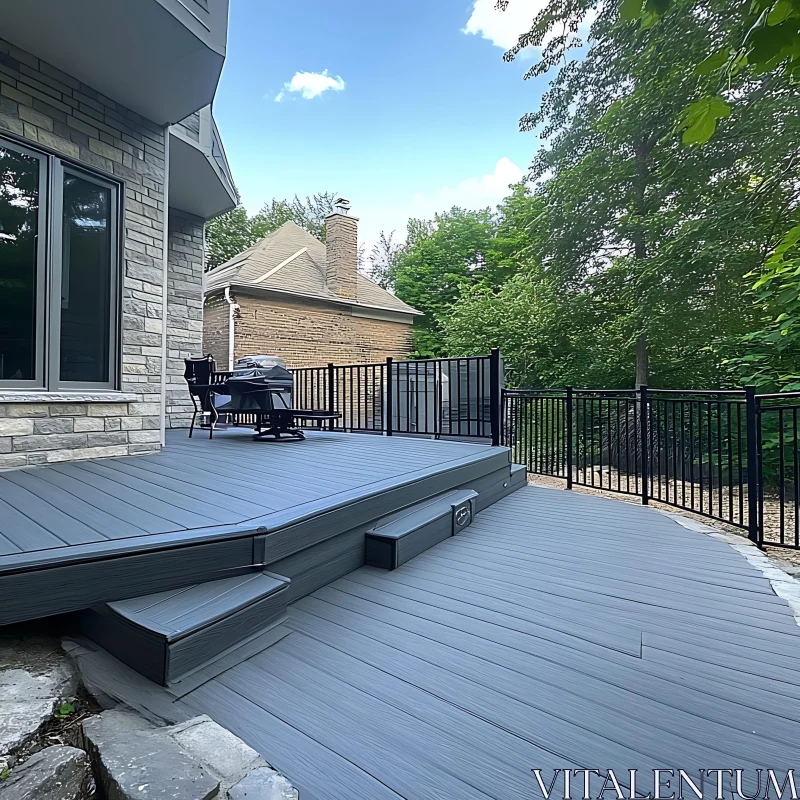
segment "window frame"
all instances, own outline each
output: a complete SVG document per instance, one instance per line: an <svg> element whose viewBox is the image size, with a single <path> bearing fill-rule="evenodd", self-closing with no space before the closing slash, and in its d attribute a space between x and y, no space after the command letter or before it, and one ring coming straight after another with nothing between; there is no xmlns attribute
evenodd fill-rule
<svg viewBox="0 0 800 800"><path fill-rule="evenodd" d="M122 272L124 265L124 211L125 183L112 176L51 152L36 148L4 134L0 139L0 145L38 159L40 164L39 185L39 226L37 252L37 270L35 354L35 376L33 380L17 381L0 379L0 390L87 391L116 391L120 389L121 341ZM60 380L61 298L63 222L63 188L65 174L70 174L109 189L111 206L110 217L109 346L108 380L103 382L81 382Z"/></svg>
<svg viewBox="0 0 800 800"><path fill-rule="evenodd" d="M53 388L67 390L114 390L117 386L117 361L119 314L118 306L120 261L119 254L119 185L82 168L76 167L59 159L55 159L52 175L53 192L52 206L51 257L49 273L50 287L48 322L49 326L47 370L47 385ZM66 175L71 175L110 190L110 244L109 317L108 380L104 382L63 381L60 376L61 360L60 356L61 318L62 305L61 299L63 268L63 195L64 179Z"/></svg>
<svg viewBox="0 0 800 800"><path fill-rule="evenodd" d="M41 152L20 144L4 137L0 137L0 146L17 152L37 160L39 164L39 188L36 243L36 253L35 328L33 340L34 352L34 378L27 380L0 379L0 387L11 389L34 389L41 388L44 374L44 356L47 309L47 264L49 229L48 209L49 205L49 185L48 181L49 169L48 156Z"/></svg>

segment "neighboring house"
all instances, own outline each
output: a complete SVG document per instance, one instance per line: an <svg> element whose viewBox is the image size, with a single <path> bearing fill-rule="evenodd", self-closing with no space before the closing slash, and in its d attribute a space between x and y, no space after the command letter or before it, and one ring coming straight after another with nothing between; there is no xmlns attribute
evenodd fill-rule
<svg viewBox="0 0 800 800"><path fill-rule="evenodd" d="M201 351L204 221L235 206L236 193L210 107L225 58L228 0L41 0L23 3L0 0L3 23L0 42L0 468L92 457L150 452L161 447L165 427L185 425L187 404L182 357Z"/></svg>
<svg viewBox="0 0 800 800"><path fill-rule="evenodd" d="M220 369L228 369L235 359L247 354L272 354L284 358L290 367L314 366L332 362L340 364L382 362L388 357L403 359L412 351L412 323L418 312L358 272L357 219L340 210L326 217L326 245L291 221L206 275L203 351L213 354Z"/></svg>

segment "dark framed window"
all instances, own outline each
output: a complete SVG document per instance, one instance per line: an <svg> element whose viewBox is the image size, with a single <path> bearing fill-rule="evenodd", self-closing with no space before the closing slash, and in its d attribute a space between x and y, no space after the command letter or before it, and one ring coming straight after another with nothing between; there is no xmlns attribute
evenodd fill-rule
<svg viewBox="0 0 800 800"><path fill-rule="evenodd" d="M0 139L0 387L15 388L76 389L117 388L119 297L120 185L49 155Z"/></svg>

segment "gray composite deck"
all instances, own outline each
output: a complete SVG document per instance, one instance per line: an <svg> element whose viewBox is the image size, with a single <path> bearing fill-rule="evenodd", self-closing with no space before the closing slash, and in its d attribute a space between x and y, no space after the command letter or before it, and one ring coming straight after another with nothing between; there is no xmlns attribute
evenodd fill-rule
<svg viewBox="0 0 800 800"><path fill-rule="evenodd" d="M724 542L685 528L658 512L617 501L529 486L483 511L469 529L439 544L391 573L364 566L293 604L281 639L177 698L118 665L104 652L87 650L80 660L93 685L168 719L206 713L241 736L296 783L302 800L526 799L541 796L531 769L611 769L624 778L628 769L747 769L746 787L753 788L754 768L795 768L800 747L800 628L762 574Z"/></svg>
<svg viewBox="0 0 800 800"><path fill-rule="evenodd" d="M31 554L49 551L62 561L70 548L93 545L99 550L111 550L115 543L132 540L146 546L150 537L192 538L199 529L217 529L258 519L265 524L327 505L338 495L357 493L423 471L489 453L485 445L402 438L374 437L312 431L305 442L252 442L252 432L242 429L218 432L211 442L202 430L190 441L184 431L168 431L167 447L157 455L81 461L0 472L0 566L32 560Z"/></svg>
<svg viewBox="0 0 800 800"><path fill-rule="evenodd" d="M230 570L277 560L336 533L503 467L510 466L508 450L480 444L310 431L306 441L254 442L248 429L219 430L211 442L202 430L190 441L185 431L168 431L167 446L155 455L91 460L0 472L0 625L222 577Z"/></svg>

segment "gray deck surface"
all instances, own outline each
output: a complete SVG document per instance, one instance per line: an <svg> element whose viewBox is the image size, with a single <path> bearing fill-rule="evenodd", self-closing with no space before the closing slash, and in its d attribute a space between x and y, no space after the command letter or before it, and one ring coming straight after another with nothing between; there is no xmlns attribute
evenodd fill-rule
<svg viewBox="0 0 800 800"><path fill-rule="evenodd" d="M205 530L220 530L256 519L262 524L334 503L339 495L351 497L428 470L488 455L492 450L485 445L310 431L307 440L281 443L252 441L252 430L218 431L211 442L203 430L190 440L185 431L168 431L167 447L157 455L91 460L22 469L0 473L0 566L25 563L24 555L59 550L59 558L73 548L90 546L102 553L103 543L140 542L146 547L148 538L173 534L187 540Z"/></svg>
<svg viewBox="0 0 800 800"><path fill-rule="evenodd" d="M438 545L391 573L365 567L295 603L286 624L291 633L177 700L136 683L121 692L128 700L169 718L206 713L242 737L295 782L303 800L411 800L489 798L504 800L541 797L531 768L613 769L620 778L630 769L747 769L749 788L756 768L795 768L800 747L800 628L763 575L724 542L684 528L658 512L617 501L528 486L484 511L466 531ZM94 681L102 674L118 688L124 683L105 653L94 653ZM653 789L651 771L641 778L640 792Z"/></svg>

